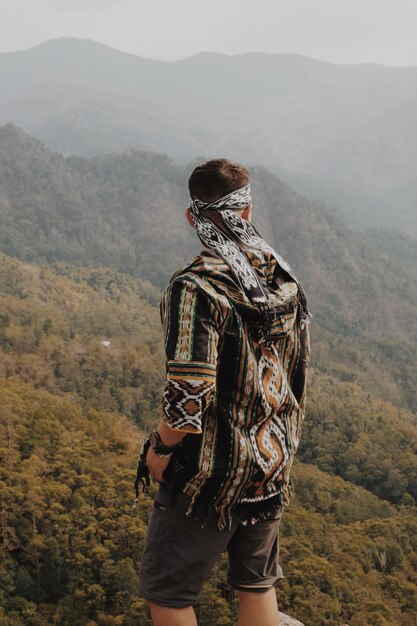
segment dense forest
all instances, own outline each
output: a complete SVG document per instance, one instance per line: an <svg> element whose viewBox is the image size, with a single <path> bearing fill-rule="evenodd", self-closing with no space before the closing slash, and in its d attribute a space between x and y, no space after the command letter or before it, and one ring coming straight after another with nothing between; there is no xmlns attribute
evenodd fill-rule
<svg viewBox="0 0 417 626"><path fill-rule="evenodd" d="M140 427L149 426L157 419L163 375L159 314L156 306L160 294L151 284L105 268L86 269L68 266L61 263L39 267L2 256L0 267L0 301L1 305L0 326L0 374L5 377L17 375L22 380L52 393L63 393L88 407L117 411L128 416Z"/></svg>
<svg viewBox="0 0 417 626"><path fill-rule="evenodd" d="M152 493L133 509L136 462L142 437L158 420L164 368L159 311L160 292L173 270L199 252L195 239L179 218L186 201L186 171L165 157L136 151L90 159L60 157L10 124L0 130L0 586L0 625L10 626L151 626L145 602L135 594L137 569L144 540ZM308 409L293 472L295 495L281 522L280 556L286 579L276 588L280 609L311 626L414 626L417 612L417 501L416 329L417 289L412 242L405 237L384 235L384 245L378 249L373 233L363 236L348 229L336 213L300 195L263 168L252 169L259 228L291 263L310 296L312 359L309 375ZM197 610L200 626L233 626L236 622L236 598L226 583L227 562L224 556L213 572Z"/></svg>
<svg viewBox="0 0 417 626"><path fill-rule="evenodd" d="M158 418L163 381L164 365L158 308L159 292L151 284L105 268L73 267L60 262L47 266L34 266L2 255L0 267L0 375L8 378L18 375L20 380L31 383L35 388L63 394L87 408L116 411L129 417L140 428L149 429ZM356 382L342 380L323 372L332 362L326 355L321 362L320 351L311 377L309 396L309 417L304 426L305 435L300 443L299 454L303 460L314 463L324 470L341 476L393 502L413 503L417 496L417 417L408 409L399 407L373 396Z"/></svg>
<svg viewBox="0 0 417 626"><path fill-rule="evenodd" d="M3 550L1 600L4 626L151 625L144 602L135 595L136 571L143 544L151 500L146 498L133 510L135 464L142 434L157 420L163 368L157 290L148 282L104 268L71 267L60 262L47 266L32 265L3 255L0 262L1 308L0 354L2 521ZM415 507L417 425L414 413L369 395L356 383L340 381L313 368L310 373L309 413L294 470L295 497L282 522L281 561L287 579L276 589L281 609L312 626L413 625L417 602L417 513ZM223 558L211 577L198 610L202 626L232 626L236 617L236 601L226 582L227 561Z"/></svg>
<svg viewBox="0 0 417 626"><path fill-rule="evenodd" d="M14 378L0 379L1 421L2 558L1 562L0 619L5 626L77 626L150 625L143 600L135 596L136 568L143 544L150 501L145 499L138 509L132 510L133 461L139 440L136 428L123 416L93 409L86 409L64 397L39 390ZM393 624L413 625L417 603L417 517L410 507L395 507L359 488L310 466L297 463L294 474L299 494L282 520L281 560L287 578L278 589L279 605L311 625L348 623L354 626ZM227 562L223 557L208 583L198 610L202 626L232 626L236 603L225 583Z"/></svg>

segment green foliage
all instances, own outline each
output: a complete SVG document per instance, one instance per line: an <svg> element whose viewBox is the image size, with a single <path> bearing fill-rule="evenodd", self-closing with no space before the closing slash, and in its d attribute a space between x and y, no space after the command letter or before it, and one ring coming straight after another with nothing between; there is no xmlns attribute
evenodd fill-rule
<svg viewBox="0 0 417 626"><path fill-rule="evenodd" d="M135 462L140 439L138 430L126 417L83 407L61 395L52 395L15 379L0 379L1 408L0 413L0 493L2 512L2 551L0 605L4 607L4 624L78 626L91 624L151 626L145 602L135 594L137 566L143 546L151 499L143 497L138 510L132 511ZM280 559L286 577L277 588L279 607L312 626L336 626L343 622L356 626L377 622L381 614L389 625L411 625L417 602L417 514L407 506L397 508L362 489L297 461L293 473L297 495L285 512L281 522ZM226 584L227 560L224 554L206 585L198 610L201 624L208 626L232 626L236 621L236 598Z"/></svg>
<svg viewBox="0 0 417 626"><path fill-rule="evenodd" d="M74 268L61 263L41 268L3 256L0 260L0 305L3 312L0 321L0 374L5 377L17 376L39 388L46 389L54 393L65 393L71 398L77 398L84 406L117 411L129 416L141 427L149 427L157 418L163 381L161 334L159 315L154 305L159 301L159 292L146 282L105 269Z"/></svg>
<svg viewBox="0 0 417 626"><path fill-rule="evenodd" d="M138 514L132 515L133 477L140 436L132 423L149 427L157 421L163 377L163 360L157 291L146 282L106 269L73 267L60 263L39 268L4 256L0 262L1 340L1 466L2 536L4 557L1 594L7 617L14 624L58 625L129 624L151 625L145 601L135 595L136 568L143 544L150 501L145 499ZM371 396L356 383L342 382L313 369L309 373L309 408L293 473L296 497L282 521L281 559L286 577L277 590L280 606L312 626L379 623L409 625L416 604L416 553L415 472L416 423L414 414ZM230 626L236 622L236 599L226 583L227 560L223 557L207 584L198 610L201 623ZM364 587L377 599L372 605L363 595Z"/></svg>
<svg viewBox="0 0 417 626"><path fill-rule="evenodd" d="M417 419L415 414L405 409L398 408L365 392L358 384L338 381L333 377L310 371L309 386L309 405L308 416L303 425L303 434L298 452L302 460L316 464L320 469L340 476L353 483L363 486L381 498L413 507L417 496Z"/></svg>
<svg viewBox="0 0 417 626"><path fill-rule="evenodd" d="M142 551L150 500L146 497L138 512L132 510L135 461L140 441L139 432L127 418L106 412L83 408L62 396L35 390L27 384L0 378L0 395L2 399L0 414L0 485L2 528L2 567L1 604L10 616L16 615L16 624L40 624L85 625L87 618L105 624L117 624L117 616L126 616L134 606L137 562Z"/></svg>

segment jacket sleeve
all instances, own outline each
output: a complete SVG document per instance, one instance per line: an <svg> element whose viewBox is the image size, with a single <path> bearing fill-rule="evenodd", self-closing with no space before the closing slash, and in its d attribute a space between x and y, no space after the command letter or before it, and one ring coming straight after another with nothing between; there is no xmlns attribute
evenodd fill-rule
<svg viewBox="0 0 417 626"><path fill-rule="evenodd" d="M209 406L215 400L216 386L217 353L219 334L219 313L212 300L203 289L199 288L192 282L183 278L176 278L165 291L161 304L161 316L164 332L166 360L166 381L162 399L162 417L165 423L174 430L197 434L202 432L204 414Z"/></svg>

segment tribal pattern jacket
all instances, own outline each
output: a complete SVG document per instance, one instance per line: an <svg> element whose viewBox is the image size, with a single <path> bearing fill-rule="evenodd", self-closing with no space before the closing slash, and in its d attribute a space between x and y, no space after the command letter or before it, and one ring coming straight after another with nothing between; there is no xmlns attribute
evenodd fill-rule
<svg viewBox="0 0 417 626"><path fill-rule="evenodd" d="M162 298L161 316L164 332L166 359L166 382L162 400L162 418L172 429L186 432L187 436L175 450L164 476L191 498L187 515L205 520L210 509L217 511L219 530L230 527L232 510L237 509L244 524L253 523L268 516L279 506L287 506L292 495L291 466L298 447L305 410L306 370L310 354L308 324L299 321L299 287L272 256L257 252L249 253L250 260L262 282L268 289L273 310L269 332L272 342L264 343L259 339L263 318L236 283L228 266L215 252L204 250L191 263L174 274Z"/></svg>

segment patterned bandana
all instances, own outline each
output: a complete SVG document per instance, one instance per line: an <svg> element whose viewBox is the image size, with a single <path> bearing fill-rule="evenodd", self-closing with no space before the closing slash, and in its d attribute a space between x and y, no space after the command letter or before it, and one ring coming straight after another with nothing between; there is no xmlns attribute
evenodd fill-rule
<svg viewBox="0 0 417 626"><path fill-rule="evenodd" d="M230 268L241 287L251 302L257 306L265 317L265 322L267 327L267 319L270 314L268 303L270 294L260 281L256 271L250 262L246 253L247 249L273 254L278 264L298 285L300 297L300 318L303 326L311 315L307 311L305 294L289 265L272 247L268 245L250 222L235 213L245 208L252 203L250 184L228 194L212 203L207 203L197 199L191 201L190 208L192 217L198 236L204 245L217 251Z"/></svg>

